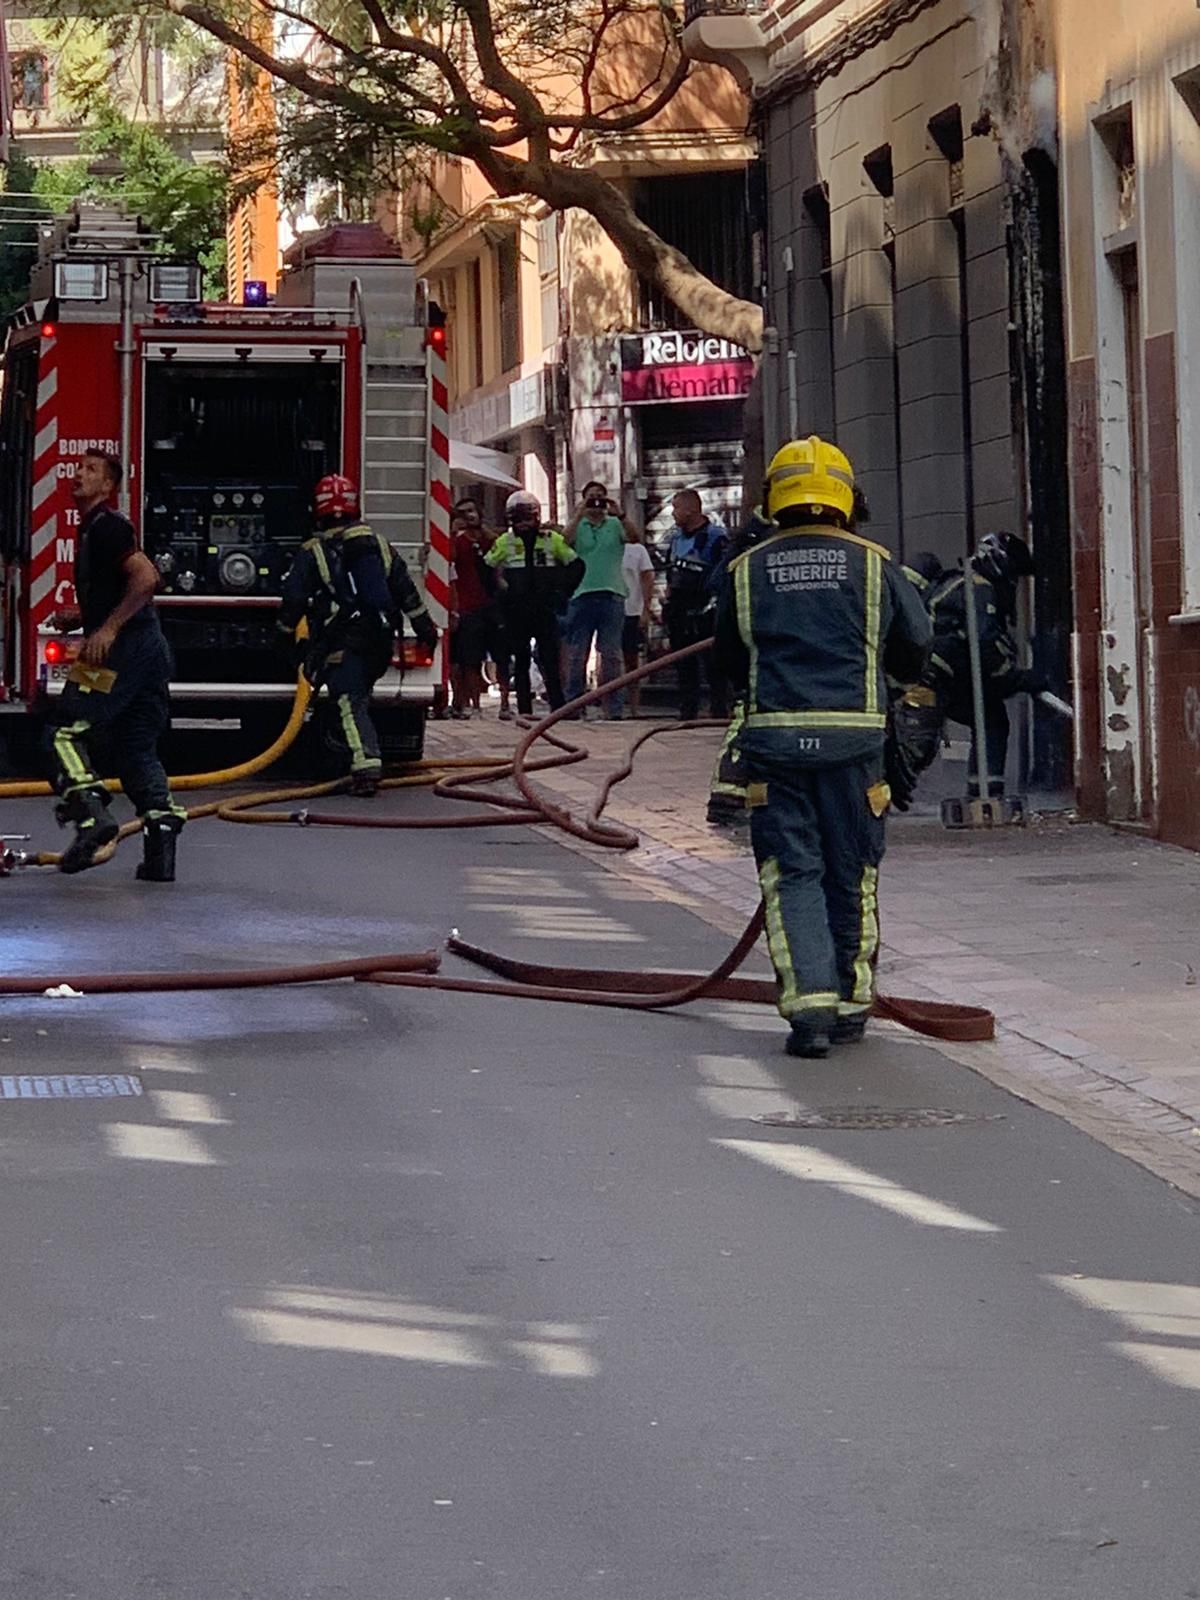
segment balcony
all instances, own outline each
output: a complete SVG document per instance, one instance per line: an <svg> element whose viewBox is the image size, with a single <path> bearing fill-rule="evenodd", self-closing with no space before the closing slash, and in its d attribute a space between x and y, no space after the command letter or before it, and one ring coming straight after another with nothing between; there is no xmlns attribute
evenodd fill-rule
<svg viewBox="0 0 1200 1600"><path fill-rule="evenodd" d="M763 0L684 0L683 48L692 59L717 62L732 71L746 89L751 89L766 74L767 52L762 20L767 7Z"/></svg>
<svg viewBox="0 0 1200 1600"><path fill-rule="evenodd" d="M709 17L736 17L759 16L764 11L765 7L761 0L685 0L684 11L685 27Z"/></svg>

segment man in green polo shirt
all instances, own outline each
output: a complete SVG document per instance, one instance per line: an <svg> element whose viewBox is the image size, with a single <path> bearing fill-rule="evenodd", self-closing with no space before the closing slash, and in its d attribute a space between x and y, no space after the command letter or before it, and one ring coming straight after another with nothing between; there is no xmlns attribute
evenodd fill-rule
<svg viewBox="0 0 1200 1600"><path fill-rule="evenodd" d="M574 592L567 612L565 635L566 693L571 701L585 692L587 664L594 638L599 656L601 685L621 675L623 667L622 638L626 589L623 573L624 545L637 534L603 485L593 481L584 487L582 504L565 531L565 537L584 564L584 574ZM615 694L605 697L605 709L610 720L623 717L623 696Z"/></svg>

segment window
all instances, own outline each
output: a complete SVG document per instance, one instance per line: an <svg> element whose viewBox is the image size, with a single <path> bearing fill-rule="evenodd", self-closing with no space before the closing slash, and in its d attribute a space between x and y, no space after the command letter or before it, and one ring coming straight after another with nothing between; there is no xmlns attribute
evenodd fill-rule
<svg viewBox="0 0 1200 1600"><path fill-rule="evenodd" d="M883 200L883 220L885 247L895 240L895 196L892 151L890 145L884 145L868 154L862 164L868 178Z"/></svg>
<svg viewBox="0 0 1200 1600"><path fill-rule="evenodd" d="M518 366L521 360L521 338L519 260L519 245L516 231L506 235L496 250L496 258L499 292L500 372L506 372Z"/></svg>
<svg viewBox="0 0 1200 1600"><path fill-rule="evenodd" d="M22 53L14 56L12 61L13 103L15 109L33 111L47 109L49 102L49 71L47 57L36 53Z"/></svg>
<svg viewBox="0 0 1200 1600"><path fill-rule="evenodd" d="M542 348L546 349L557 344L560 332L558 233L558 213L552 213L538 221L538 262L541 308Z"/></svg>
<svg viewBox="0 0 1200 1600"><path fill-rule="evenodd" d="M638 216L669 244L680 250L693 265L721 288L744 299L755 298L746 170L709 172L640 179L634 188L633 201ZM640 327L687 329L692 324L657 288L642 281L640 288Z"/></svg>
<svg viewBox="0 0 1200 1600"><path fill-rule="evenodd" d="M948 164L949 194L949 207L951 211L964 205L964 135L961 108L955 104L930 119L927 126L934 143Z"/></svg>
<svg viewBox="0 0 1200 1600"><path fill-rule="evenodd" d="M1134 226L1137 219L1137 174L1135 154L1132 107L1127 105L1096 123L1097 131L1115 169L1116 192L1115 217L1117 231Z"/></svg>
<svg viewBox="0 0 1200 1600"><path fill-rule="evenodd" d="M900 353L895 339L896 309L898 294L895 230L895 193L892 151L890 145L884 145L869 153L863 160L863 170L882 200L882 249L888 264L890 285L890 317L892 372L892 410L895 463L897 549L902 560L905 555L904 480L901 465L903 458L901 422L901 390Z"/></svg>

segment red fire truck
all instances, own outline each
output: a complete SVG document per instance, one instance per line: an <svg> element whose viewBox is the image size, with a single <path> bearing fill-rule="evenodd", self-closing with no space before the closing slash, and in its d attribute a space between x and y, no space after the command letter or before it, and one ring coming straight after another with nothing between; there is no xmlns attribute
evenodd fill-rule
<svg viewBox="0 0 1200 1600"><path fill-rule="evenodd" d="M342 471L362 485L364 518L404 555L444 639L431 662L409 640L376 692L385 751L393 756L420 753L425 712L444 697L449 565L449 488L444 339L411 266L376 225L341 224L302 239L288 252L274 303L236 306L202 301L199 266L158 256L141 224L118 207L79 203L42 241L28 305L11 320L4 346L0 438L0 734L59 690L75 646L49 628L52 613L71 602L77 514L69 491L79 453L95 444L120 456L126 471L121 500L162 580L156 603L177 664L171 693L176 721L236 717L245 725L278 721L295 688L273 644L281 581L299 545L311 532L310 495L319 476Z"/></svg>

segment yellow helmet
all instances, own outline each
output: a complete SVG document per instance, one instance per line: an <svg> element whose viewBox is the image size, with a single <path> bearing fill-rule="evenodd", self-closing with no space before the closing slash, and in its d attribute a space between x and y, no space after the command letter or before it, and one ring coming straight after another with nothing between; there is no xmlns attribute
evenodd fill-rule
<svg viewBox="0 0 1200 1600"><path fill-rule="evenodd" d="M778 450L767 468L764 493L768 515L775 519L783 509L796 506L835 510L849 520L854 508L854 475L850 462L839 448L814 435L807 438L791 441Z"/></svg>

